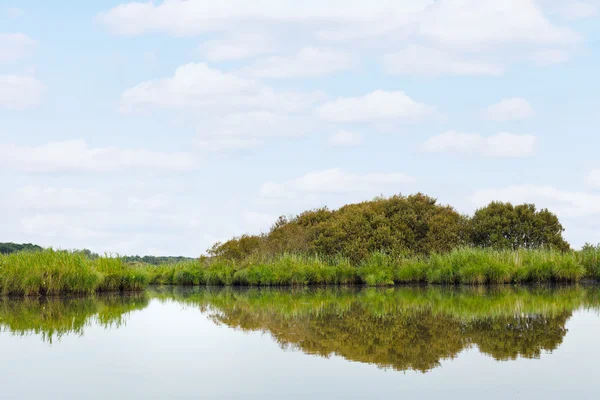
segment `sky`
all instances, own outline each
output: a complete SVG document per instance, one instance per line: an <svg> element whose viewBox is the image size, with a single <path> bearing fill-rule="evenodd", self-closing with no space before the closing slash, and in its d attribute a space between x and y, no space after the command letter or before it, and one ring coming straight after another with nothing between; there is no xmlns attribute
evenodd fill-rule
<svg viewBox="0 0 600 400"><path fill-rule="evenodd" d="M4 0L0 4L0 152L1 208L0 241L29 242L66 249L83 248L110 253L198 256L216 242L246 233L267 232L277 217L324 206L334 209L342 205L397 194L426 193L468 215L492 201L530 202L557 213L566 229L565 237L575 247L600 241L600 110L597 96L600 91L600 0L304 0L175 0L132 2L125 0L56 1Z"/></svg>

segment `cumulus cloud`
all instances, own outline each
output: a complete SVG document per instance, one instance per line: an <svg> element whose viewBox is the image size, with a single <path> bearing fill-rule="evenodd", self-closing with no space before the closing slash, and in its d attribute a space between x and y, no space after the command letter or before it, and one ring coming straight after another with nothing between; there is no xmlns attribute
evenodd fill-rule
<svg viewBox="0 0 600 400"><path fill-rule="evenodd" d="M253 138L227 137L210 137L206 138L199 138L194 141L194 145L197 149L216 152L222 151L254 148L261 144L260 140Z"/></svg>
<svg viewBox="0 0 600 400"><path fill-rule="evenodd" d="M243 73L260 78L283 78L314 77L326 75L345 70L351 69L355 63L353 57L348 54L328 49L323 49L312 47L305 47L295 54L290 56L275 56L257 61L248 67L243 69Z"/></svg>
<svg viewBox="0 0 600 400"><path fill-rule="evenodd" d="M538 3L542 6L548 9L549 12L562 16L569 19L580 19L592 17L597 15L600 2L596 0L538 0Z"/></svg>
<svg viewBox="0 0 600 400"><path fill-rule="evenodd" d="M210 40L202 43L200 47L201 53L205 59L215 62L229 61L236 60L240 60L256 56L273 53L277 50L277 45L274 40L267 36L259 34L236 34L220 39Z"/></svg>
<svg viewBox="0 0 600 400"><path fill-rule="evenodd" d="M338 168L324 170L307 173L303 176L284 183L280 183L268 182L262 185L260 191L261 195L265 197L292 197L298 194L327 194L370 191L374 190L378 190L386 187L412 183L416 182L414 178L401 173L378 173L356 174L350 173Z"/></svg>
<svg viewBox="0 0 600 400"><path fill-rule="evenodd" d="M558 189L550 186L530 185L515 185L504 188L498 189L485 189L476 191L471 195L470 200L473 205L480 207L487 205L492 201L500 201L516 203L533 203L541 207L549 208L556 212L561 216L570 217L581 217L595 215L600 215L600 195L594 195L583 192L567 191Z"/></svg>
<svg viewBox="0 0 600 400"><path fill-rule="evenodd" d="M425 151L435 153L450 153L464 155L494 157L523 157L533 154L536 140L535 136L529 135L519 135L508 133L501 133L491 136L485 137L478 134L472 134L450 131L440 135L432 137L425 142L423 146Z"/></svg>
<svg viewBox="0 0 600 400"><path fill-rule="evenodd" d="M489 75L496 76L504 73L504 67L495 62L479 60L475 58L455 53L455 52L416 45L409 45L403 49L395 52L384 55L383 60L384 67L388 73L396 75L440 75L444 74L461 75Z"/></svg>
<svg viewBox="0 0 600 400"><path fill-rule="evenodd" d="M131 35L158 32L179 36L212 33L226 38L259 31L266 38L292 44L300 37L308 38L308 44L314 41L349 47L366 54L373 50L391 54L386 61L386 68L392 73L498 75L512 62L528 59L533 50L559 46L571 51L570 46L581 41L581 37L571 29L557 25L546 18L544 10L557 8L548 0L540 8L539 0L507 0L502 2L473 0L424 0L402 1L381 0L370 2L351 0L287 2L274 0L252 3L240 0L168 0L160 2L126 2L100 14L98 18L115 33ZM264 52L260 42L252 41L246 46L224 44L212 59L237 59ZM577 2L577 6L567 3L564 11L576 15L588 15L595 11L587 3ZM415 52L424 57L417 61L408 57ZM397 48L409 48L396 54ZM289 59L275 59L280 63ZM431 65L436 61L443 61L437 65ZM285 44L280 48L290 48Z"/></svg>
<svg viewBox="0 0 600 400"><path fill-rule="evenodd" d="M105 196L104 194L94 189L63 188L32 186L20 187L16 192L16 196L19 206L30 209L54 209L58 208L75 209L93 209L98 207L107 205L110 201L110 197Z"/></svg>
<svg viewBox="0 0 600 400"><path fill-rule="evenodd" d="M356 133L342 130L334 134L330 137L329 141L332 146L339 147L353 147L359 145L362 141L362 136Z"/></svg>
<svg viewBox="0 0 600 400"><path fill-rule="evenodd" d="M580 40L579 36L571 30L553 25L544 15L542 10L534 0L506 0L501 2L474 0L441 0L427 7L418 27L420 34L444 45L473 49L479 49L489 44L530 43L539 44L561 44L566 45Z"/></svg>
<svg viewBox="0 0 600 400"><path fill-rule="evenodd" d="M0 109L4 109L20 111L38 107L42 102L46 91L46 87L43 83L32 77L13 75L0 75Z"/></svg>
<svg viewBox="0 0 600 400"><path fill-rule="evenodd" d="M130 210L145 211L149 212L153 211L166 210L168 205L173 205L164 195L145 193L142 198L133 193L133 189L125 190L101 190L93 188L59 187L29 185L19 188L14 192L19 207L28 210L37 210L54 211L63 209L69 211L111 210L116 212Z"/></svg>
<svg viewBox="0 0 600 400"><path fill-rule="evenodd" d="M240 0L168 0L156 3L124 3L100 14L98 18L109 26L114 32L124 34L138 34L150 32L164 32L177 35L191 35L214 31L226 31L232 28L232 22L260 25L273 21L290 24L314 24L352 26L369 33L382 31L382 27L412 31L421 36L457 44L523 40L541 42L555 41L570 42L575 34L567 29L555 26L546 19L542 11L533 0L508 0L501 3L476 0L420 0L401 2L389 0L366 2L355 0L336 0L327 2L312 0L301 2L264 1L256 4Z"/></svg>
<svg viewBox="0 0 600 400"><path fill-rule="evenodd" d="M270 22L279 22L289 24L303 24L317 22L326 24L340 22L367 24L375 24L392 16L405 20L403 14L416 11L431 3L431 0L419 0L401 3L390 0L383 0L373 3L367 3L356 0L335 0L326 2L315 0L309 0L301 2L285 2L274 0L252 3L242 0L210 0L206 1L190 0L169 0L158 3L124 3L100 14L98 18L108 26L115 33L131 35L152 32L162 32L178 35L194 35L214 31L226 31L232 28L231 22L261 25Z"/></svg>
<svg viewBox="0 0 600 400"><path fill-rule="evenodd" d="M527 100L517 97L509 98L503 99L499 102L488 107L482 113L484 118L495 121L507 121L522 120L534 117L535 116L535 112Z"/></svg>
<svg viewBox="0 0 600 400"><path fill-rule="evenodd" d="M194 169L198 166L195 158L189 153L173 153L159 152L140 149L122 149L114 147L90 148L84 140L69 140L71 141L53 142L38 146L27 146L12 144L0 144L0 163L3 167L26 172L42 173L47 172L64 172L68 171L77 172L86 171L99 172L120 171L130 169L144 169L182 171Z"/></svg>
<svg viewBox="0 0 600 400"><path fill-rule="evenodd" d="M392 92L378 90L363 96L339 98L333 101L323 104L318 110L319 117L324 120L336 122L368 122L387 121L410 122L418 122L430 118L436 117L438 114L434 107L415 101L405 93L400 91Z"/></svg>
<svg viewBox="0 0 600 400"><path fill-rule="evenodd" d="M35 45L35 41L24 34L20 33L0 33L0 63L10 63L16 61L29 53Z"/></svg>
<svg viewBox="0 0 600 400"><path fill-rule="evenodd" d="M277 109L287 111L295 111L305 109L324 96L321 92L312 93L278 92L253 80L222 72L203 63L191 63L179 67L171 77L143 82L132 88L126 90L123 94L121 100L121 107L123 111L131 111L144 106L155 106L169 108L222 108L232 109L239 108L250 108Z"/></svg>
<svg viewBox="0 0 600 400"><path fill-rule="evenodd" d="M551 65L565 62L569 60L569 54L566 50L552 49L543 49L534 52L531 57L531 60L537 64L543 66L547 65Z"/></svg>
<svg viewBox="0 0 600 400"><path fill-rule="evenodd" d="M279 112L263 111L246 111L248 112L218 113L213 116L206 117L202 124L194 143L196 148L203 150L216 152L240 149L248 149L257 147L264 143L265 139L299 137L314 132L317 128L312 120L302 115L288 114Z"/></svg>

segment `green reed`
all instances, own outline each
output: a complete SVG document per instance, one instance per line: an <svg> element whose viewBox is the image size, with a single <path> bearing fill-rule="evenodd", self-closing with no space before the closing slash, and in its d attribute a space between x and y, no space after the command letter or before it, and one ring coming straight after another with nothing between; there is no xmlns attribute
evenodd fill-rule
<svg viewBox="0 0 600 400"><path fill-rule="evenodd" d="M385 286L410 283L483 285L488 284L568 282L600 279L600 247L587 246L581 251L562 252L553 250L497 250L473 248L459 248L448 253L417 257L396 257L380 252L373 253L359 265L354 265L345 257L321 257L316 255L286 254L271 257L251 258L238 262L219 258L194 260L172 265L153 266L141 264L127 264L122 258L106 256L90 260L80 253L50 250L15 253L0 257L0 294L17 295L89 294L97 292L126 291L139 291L152 284L191 286L290 286L362 284L370 286Z"/></svg>

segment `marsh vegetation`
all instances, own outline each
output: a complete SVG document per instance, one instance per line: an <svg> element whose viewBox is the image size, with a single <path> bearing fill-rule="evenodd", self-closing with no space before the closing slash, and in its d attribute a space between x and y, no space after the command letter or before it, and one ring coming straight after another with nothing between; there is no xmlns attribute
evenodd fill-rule
<svg viewBox="0 0 600 400"><path fill-rule="evenodd" d="M291 218L281 217L266 234L244 235L223 243L216 243L205 256L195 259L179 257L122 257L100 256L89 251L68 251L42 250L32 245L4 245L7 254L0 254L0 293L6 295L34 295L87 294L116 291L139 291L151 284L174 285L265 286L342 285L354 284L376 286L413 283L482 285L487 284L570 282L600 279L600 246L587 245L581 250L573 250L562 236L563 228L556 216L547 210L539 210L532 204L517 205L494 202L469 216L461 215L451 207L439 205L435 199L421 194L409 196L394 196L345 206L337 210L320 209L308 211Z"/></svg>

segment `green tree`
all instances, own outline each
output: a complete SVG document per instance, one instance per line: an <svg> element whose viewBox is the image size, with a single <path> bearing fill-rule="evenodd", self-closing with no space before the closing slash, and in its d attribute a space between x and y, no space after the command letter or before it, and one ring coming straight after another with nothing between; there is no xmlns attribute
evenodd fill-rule
<svg viewBox="0 0 600 400"><path fill-rule="evenodd" d="M524 204L515 206L509 203L493 202L487 206L476 211L471 221L470 233L471 243L476 246L500 249L539 248L552 248L565 251L571 247L562 236L564 229L560 223L557 216L546 209L539 210L532 204Z"/></svg>
<svg viewBox="0 0 600 400"><path fill-rule="evenodd" d="M29 243L25 244L7 243L0 243L0 254L10 254L15 252L24 251L39 251L44 250L40 246Z"/></svg>

